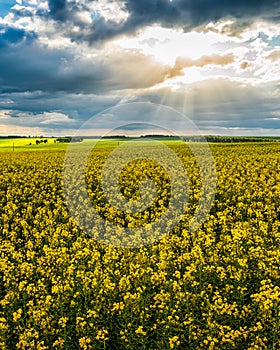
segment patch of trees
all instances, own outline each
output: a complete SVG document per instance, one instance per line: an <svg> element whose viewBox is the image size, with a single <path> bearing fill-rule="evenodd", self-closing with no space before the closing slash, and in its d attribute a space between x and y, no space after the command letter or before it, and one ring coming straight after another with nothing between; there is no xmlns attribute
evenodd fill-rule
<svg viewBox="0 0 280 350"><path fill-rule="evenodd" d="M60 137L62 138L57 138L56 141L60 143L64 143L77 142L82 142L83 140L83 138L75 137Z"/></svg>
<svg viewBox="0 0 280 350"><path fill-rule="evenodd" d="M42 143L46 144L48 141L49 140L46 139L42 140L36 140L36 145L38 145Z"/></svg>

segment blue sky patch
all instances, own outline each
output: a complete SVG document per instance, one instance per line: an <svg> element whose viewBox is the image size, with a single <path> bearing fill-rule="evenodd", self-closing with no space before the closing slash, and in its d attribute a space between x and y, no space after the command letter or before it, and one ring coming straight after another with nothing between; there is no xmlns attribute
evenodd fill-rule
<svg viewBox="0 0 280 350"><path fill-rule="evenodd" d="M16 3L16 1L12 0L1 0L0 3L0 17L4 17L8 14L10 10Z"/></svg>

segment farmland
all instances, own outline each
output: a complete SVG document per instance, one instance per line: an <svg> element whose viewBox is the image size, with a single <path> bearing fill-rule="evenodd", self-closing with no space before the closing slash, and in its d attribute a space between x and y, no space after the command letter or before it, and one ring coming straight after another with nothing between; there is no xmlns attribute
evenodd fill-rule
<svg viewBox="0 0 280 350"><path fill-rule="evenodd" d="M0 152L15 152L38 151L47 151L66 150L68 145L68 144L56 142L56 138L7 138L5 139L0 139ZM120 141L112 139L107 140L101 140L98 147L116 147ZM89 139L83 141L83 145L92 143L94 141ZM43 143L36 144L36 140L40 141L47 140L47 143L41 142Z"/></svg>
<svg viewBox="0 0 280 350"><path fill-rule="evenodd" d="M198 230L190 234L189 226L199 199L199 170L194 157L188 148L178 142L168 142L169 146L187 167L189 176L189 204L181 221L171 232L152 244L131 249L108 245L87 235L70 214L63 193L63 163L67 146L59 144L27 145L28 139L13 152L9 142L0 154L0 327L0 349L16 349L101 349L214 349L280 349L280 314L279 310L280 288L279 270L280 214L280 146L279 142L251 143L211 144L217 175L217 186L211 210ZM156 220L164 211L169 199L169 180L161 167L139 160L125 168L120 179L120 185L126 198L138 199L137 179L145 174L150 178L154 177L158 186L157 197L152 208L148 208L140 215L123 215L109 206L101 191L100 172L104 162L119 141L103 141L88 158L86 179L89 198L102 217L120 226L145 224L145 220Z"/></svg>

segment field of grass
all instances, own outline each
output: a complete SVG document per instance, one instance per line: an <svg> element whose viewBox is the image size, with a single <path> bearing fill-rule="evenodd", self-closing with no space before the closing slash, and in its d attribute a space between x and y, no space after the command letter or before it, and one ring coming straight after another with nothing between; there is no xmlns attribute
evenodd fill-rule
<svg viewBox="0 0 280 350"><path fill-rule="evenodd" d="M200 192L200 175L196 160L186 146L177 142L166 141L186 166L189 177L189 203L179 224L155 243L130 249L107 245L85 233L70 214L63 192L63 162L67 145L51 143L29 146L29 139L0 141L0 171L0 349L7 350L17 349L36 350L58 349L159 350L165 349L254 350L276 350L280 348L280 267L280 143L211 144L217 175L217 188L210 212L199 229L191 234L189 226L198 203ZM86 182L89 199L101 217L120 227L137 227L157 220L168 206L171 188L169 178L157 164L140 159L127 165L120 176L120 188L126 199L139 200L139 181L146 178L155 180L158 194L152 205L139 213L122 213L107 202L101 187L101 169L109 154L121 141L104 139L91 155L87 164ZM81 196L74 204L86 215ZM14 141L15 151L10 150ZM106 231L97 234L106 235Z"/></svg>

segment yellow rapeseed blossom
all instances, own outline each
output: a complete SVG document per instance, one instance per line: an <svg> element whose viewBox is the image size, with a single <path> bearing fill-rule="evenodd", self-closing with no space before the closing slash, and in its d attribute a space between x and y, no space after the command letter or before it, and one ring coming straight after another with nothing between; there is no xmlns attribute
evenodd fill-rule
<svg viewBox="0 0 280 350"><path fill-rule="evenodd" d="M189 228L201 194L201 177L197 161L187 146L174 143L169 145L187 167L189 202L177 226L163 237L160 227L155 230L154 235L161 238L153 243L131 249L108 245L95 238L110 236L109 227L102 230L93 229L93 237L89 237L71 216L63 192L62 170L65 153L61 151L0 153L0 348L4 350L17 349L136 349L249 349L278 349L280 342L280 318L279 305L280 291L279 252L280 232L279 200L280 196L280 143L211 144L217 172L217 188L215 193L205 193L214 198L212 209L197 232L190 232ZM115 232L117 243L128 238L120 236L123 227L144 227L161 216L168 206L171 188L168 174L160 165L141 158L128 164L120 175L119 182L121 190L127 200L138 200L142 197L139 188L142 181L151 180L156 183L157 195L146 209L139 213L123 212L109 203L102 188L102 167L113 148L109 146L95 149L89 157L85 171L88 198L100 215L118 228ZM82 192L80 197L73 198L77 211L90 219ZM84 179L77 179L76 188L80 190ZM72 170L74 176L77 171L75 161Z"/></svg>
<svg viewBox="0 0 280 350"><path fill-rule="evenodd" d="M13 321L16 322L21 318L22 314L22 310L21 308L19 309L15 312L13 314Z"/></svg>
<svg viewBox="0 0 280 350"><path fill-rule="evenodd" d="M143 335L145 336L147 333L143 330L143 326L139 326L135 331L136 334Z"/></svg>

